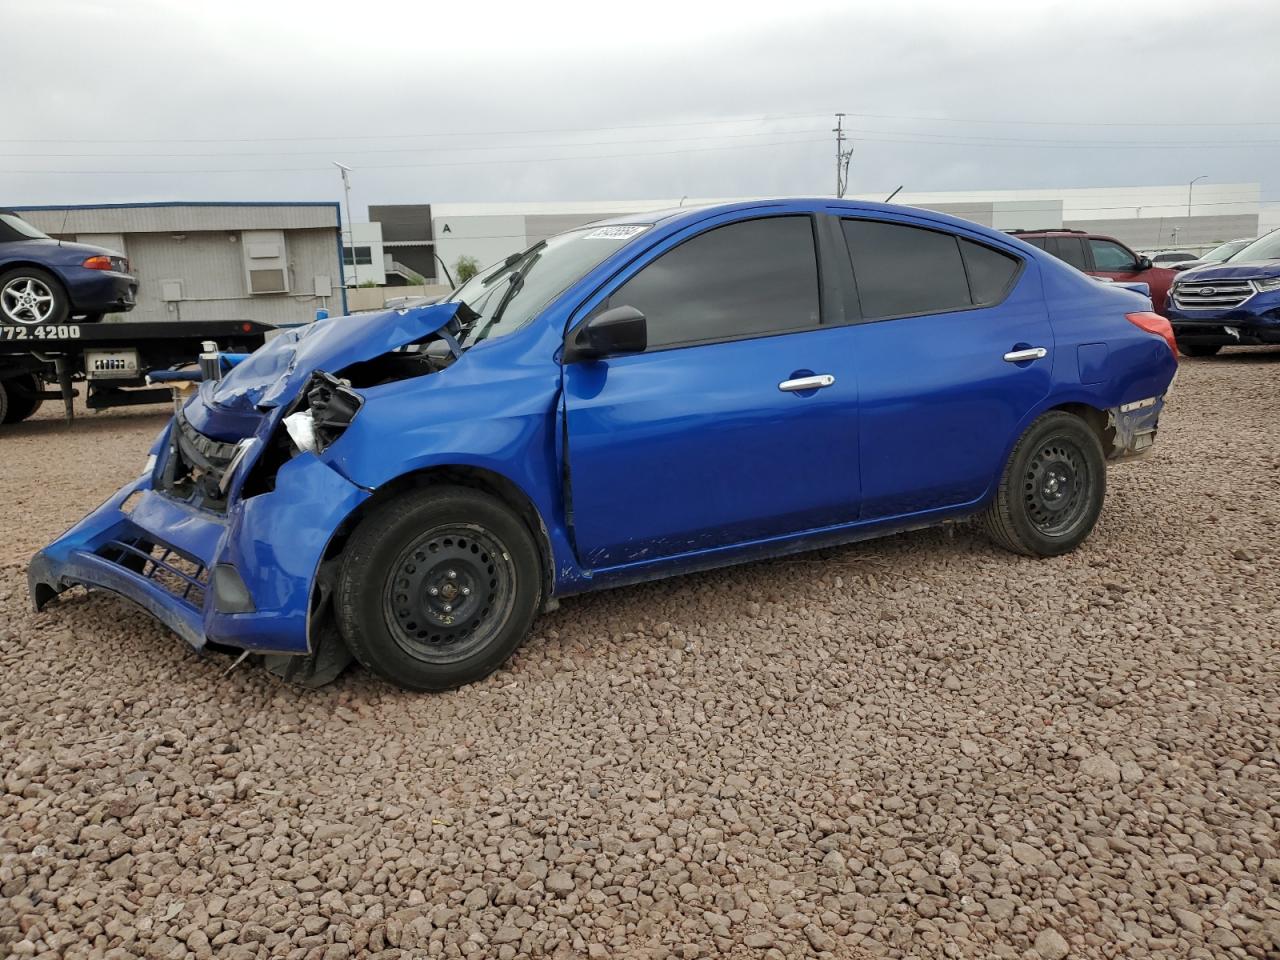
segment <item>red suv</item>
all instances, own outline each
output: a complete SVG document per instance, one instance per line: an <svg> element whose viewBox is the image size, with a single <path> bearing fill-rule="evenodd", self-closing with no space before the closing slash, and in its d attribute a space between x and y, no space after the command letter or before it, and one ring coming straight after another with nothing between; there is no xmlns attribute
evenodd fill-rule
<svg viewBox="0 0 1280 960"><path fill-rule="evenodd" d="M1083 231L1059 228L1040 230L1012 230L1006 231L1093 276L1128 282L1142 282L1148 285L1153 306L1157 313L1164 314L1169 289L1178 272L1168 268L1154 266L1149 258L1139 255L1113 237L1089 234Z"/></svg>

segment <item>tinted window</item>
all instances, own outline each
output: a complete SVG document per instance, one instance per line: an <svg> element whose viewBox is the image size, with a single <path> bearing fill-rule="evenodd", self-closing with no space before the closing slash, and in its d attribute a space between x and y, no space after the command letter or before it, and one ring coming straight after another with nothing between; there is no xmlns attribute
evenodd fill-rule
<svg viewBox="0 0 1280 960"><path fill-rule="evenodd" d="M1012 256L966 239L960 239L960 246L974 305L990 305L998 302L1003 298L1019 268L1019 261Z"/></svg>
<svg viewBox="0 0 1280 960"><path fill-rule="evenodd" d="M1046 238L1042 237L1028 237L1022 238L1026 242L1043 250L1046 249Z"/></svg>
<svg viewBox="0 0 1280 960"><path fill-rule="evenodd" d="M899 224L862 220L843 220L843 226L853 264L863 318L868 320L969 308L972 302L957 238L950 234Z"/></svg>
<svg viewBox="0 0 1280 960"><path fill-rule="evenodd" d="M1131 252L1116 242L1106 240L1092 239L1089 242L1093 255L1095 265L1094 269L1098 271L1134 271L1137 266L1135 259ZM1180 259L1180 255L1174 255L1173 259Z"/></svg>
<svg viewBox="0 0 1280 960"><path fill-rule="evenodd" d="M650 263L609 297L610 306L630 305L646 315L650 348L782 332L816 326L819 322L818 272L811 219L798 216L753 220L716 228L689 240Z"/></svg>
<svg viewBox="0 0 1280 960"><path fill-rule="evenodd" d="M1077 237L1052 237L1047 239L1046 250L1055 256L1080 270L1087 270L1083 241Z"/></svg>

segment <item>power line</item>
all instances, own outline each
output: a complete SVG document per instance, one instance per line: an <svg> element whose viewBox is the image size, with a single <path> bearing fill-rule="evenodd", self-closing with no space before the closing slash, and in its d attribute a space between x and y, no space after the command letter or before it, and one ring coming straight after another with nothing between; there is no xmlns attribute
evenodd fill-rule
<svg viewBox="0 0 1280 960"><path fill-rule="evenodd" d="M340 135L317 135L254 137L152 138L60 138L56 137L0 138L0 142L15 143L249 143L317 141L326 143L365 140L443 138L467 136L513 136L548 133L586 133L616 130L659 129L672 127L711 126L799 119L812 119L830 115L819 113L784 113L735 118L726 118L588 127L532 128L509 130L465 131L418 133L393 132ZM1254 120L1244 121L1192 120L1162 121L1140 120L1110 121L1086 121L1009 118L977 118L881 113L846 113L847 116L865 119L901 120L934 123L957 123L981 125L1006 125L1092 127L1164 127L1168 128L1280 126L1280 120Z"/></svg>
<svg viewBox="0 0 1280 960"><path fill-rule="evenodd" d="M356 165L352 169L365 170L410 169L501 164L534 164L550 162L639 158L715 151L798 145L829 141L821 139L781 141L766 143L734 144L729 146L688 148L679 150L534 158L519 158L449 161L424 163ZM0 174L103 175L226 174L257 173L304 173L327 172L327 165L314 167L210 169L118 170L88 169L84 170L0 169Z"/></svg>
<svg viewBox="0 0 1280 960"><path fill-rule="evenodd" d="M693 142L709 140L740 139L773 136L797 136L822 132L816 128L789 131L766 131L744 134L710 134L703 136L679 138L657 138L529 144L475 145L461 145L438 147L357 148L343 150L343 154L429 153L469 151L508 151L514 149L554 149L596 146L626 146L630 145ZM337 147L320 150L290 151L241 151L170 153L0 153L1 158L98 159L102 158L123 159L247 157L304 156L330 156Z"/></svg>
<svg viewBox="0 0 1280 960"><path fill-rule="evenodd" d="M1054 120L998 119L985 119L915 115L850 113L849 116L865 119L885 119L996 125L1070 126L1089 127L1235 127L1269 125L1273 126L1280 125L1280 120L1222 121L1077 121Z"/></svg>
<svg viewBox="0 0 1280 960"><path fill-rule="evenodd" d="M592 127L524 129L518 130L411 133L396 132L332 136L241 137L183 138L129 138L117 139L95 138L0 138L0 142L24 143L201 143L334 141L431 138L469 136L511 136L550 133L590 133L602 131L735 124L824 117L829 114L797 114L758 115L753 117L730 118Z"/></svg>

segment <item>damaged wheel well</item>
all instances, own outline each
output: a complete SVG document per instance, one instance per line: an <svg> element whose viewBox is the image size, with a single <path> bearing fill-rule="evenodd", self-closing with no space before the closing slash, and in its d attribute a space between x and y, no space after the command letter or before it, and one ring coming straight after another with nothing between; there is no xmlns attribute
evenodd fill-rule
<svg viewBox="0 0 1280 960"><path fill-rule="evenodd" d="M1075 415L1085 422L1095 434L1102 446L1105 457L1110 458L1113 454L1115 447L1115 431L1107 412L1083 403L1066 403L1051 409L1059 410Z"/></svg>
<svg viewBox="0 0 1280 960"><path fill-rule="evenodd" d="M350 535L368 513L384 502L408 491L436 485L451 485L468 487L488 493L506 504L526 524L538 548L543 581L542 598L543 609L554 609L554 602L551 595L555 567L548 530L539 512L520 487L501 474L481 468L462 465L432 467L400 476L382 485L341 524L326 550L324 567L337 567L329 562L340 556Z"/></svg>

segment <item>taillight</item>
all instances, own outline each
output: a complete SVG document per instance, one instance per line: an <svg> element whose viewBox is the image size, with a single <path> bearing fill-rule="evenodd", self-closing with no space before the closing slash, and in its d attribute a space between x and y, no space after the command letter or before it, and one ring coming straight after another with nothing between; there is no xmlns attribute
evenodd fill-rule
<svg viewBox="0 0 1280 960"><path fill-rule="evenodd" d="M1176 360L1179 355L1173 330L1169 321L1164 317L1152 312L1127 313L1125 318L1142 330L1162 337L1168 345Z"/></svg>
<svg viewBox="0 0 1280 960"><path fill-rule="evenodd" d="M85 268L95 270L104 270L109 271L113 269L112 258L108 256L97 255L87 258L82 265Z"/></svg>

